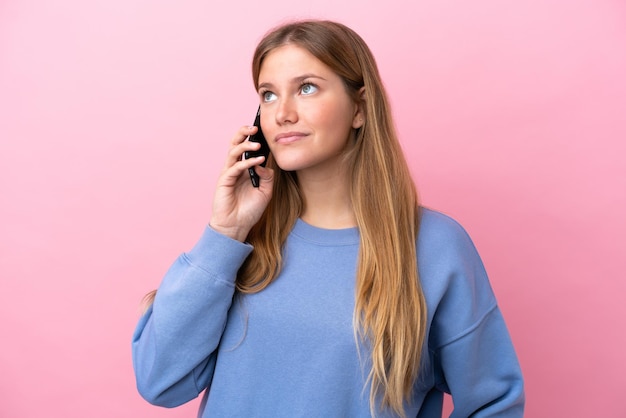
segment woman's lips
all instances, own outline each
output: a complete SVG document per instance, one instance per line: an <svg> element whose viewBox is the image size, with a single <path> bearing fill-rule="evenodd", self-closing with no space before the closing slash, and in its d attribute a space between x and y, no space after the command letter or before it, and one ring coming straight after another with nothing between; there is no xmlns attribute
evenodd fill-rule
<svg viewBox="0 0 626 418"><path fill-rule="evenodd" d="M306 136L307 134L300 132L285 132L287 133L282 133L276 136L275 138L275 142L281 144L286 144L298 141L299 140Z"/></svg>

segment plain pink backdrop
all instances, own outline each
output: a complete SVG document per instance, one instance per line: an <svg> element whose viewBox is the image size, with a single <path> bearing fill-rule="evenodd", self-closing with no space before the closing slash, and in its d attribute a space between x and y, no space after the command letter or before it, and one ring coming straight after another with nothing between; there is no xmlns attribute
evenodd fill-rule
<svg viewBox="0 0 626 418"><path fill-rule="evenodd" d="M248 70L253 48L267 28L290 18L314 17L338 19L359 31L374 51L390 94L398 127L424 203L454 216L469 230L482 255L517 348L526 380L528 417L624 417L626 288L624 238L626 234L626 3L622 0L463 1L459 0L385 1L321 0L302 6L283 0L243 3L188 0L176 2L139 0L0 1L0 332L0 417L194 417L198 401L171 411L147 405L135 391L129 344L143 294L156 287L172 260L196 241L209 217L212 190L231 136L240 125L249 124L257 102Z"/></svg>

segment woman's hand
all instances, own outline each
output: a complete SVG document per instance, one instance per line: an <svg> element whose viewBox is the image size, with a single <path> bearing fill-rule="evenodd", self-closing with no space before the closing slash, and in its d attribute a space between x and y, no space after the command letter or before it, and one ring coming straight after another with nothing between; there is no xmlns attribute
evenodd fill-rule
<svg viewBox="0 0 626 418"><path fill-rule="evenodd" d="M209 225L217 231L241 242L245 241L249 231L260 218L271 198L273 183L273 170L258 165L264 161L264 157L258 157L245 160L241 158L245 151L255 151L260 148L260 144L246 140L248 136L256 133L257 127L246 126L239 129L231 142L231 147L224 167L218 180L213 201L213 211ZM254 167L261 180L258 188L253 187L248 172L249 167Z"/></svg>

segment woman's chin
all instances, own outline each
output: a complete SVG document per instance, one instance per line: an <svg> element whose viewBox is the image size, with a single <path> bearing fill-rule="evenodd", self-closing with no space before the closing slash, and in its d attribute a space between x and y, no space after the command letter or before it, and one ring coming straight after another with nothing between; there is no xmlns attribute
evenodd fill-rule
<svg viewBox="0 0 626 418"><path fill-rule="evenodd" d="M290 159L285 159L275 158L276 165L282 170L290 172L293 171L297 171L302 169L306 167L305 161Z"/></svg>

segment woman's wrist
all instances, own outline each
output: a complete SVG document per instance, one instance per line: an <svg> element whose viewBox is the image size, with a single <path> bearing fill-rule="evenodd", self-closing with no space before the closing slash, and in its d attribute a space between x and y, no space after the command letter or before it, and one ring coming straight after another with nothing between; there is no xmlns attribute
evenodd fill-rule
<svg viewBox="0 0 626 418"><path fill-rule="evenodd" d="M219 225L219 223L210 220L208 226L217 232L230 238L244 243L248 235L248 231L239 227L226 227Z"/></svg>

